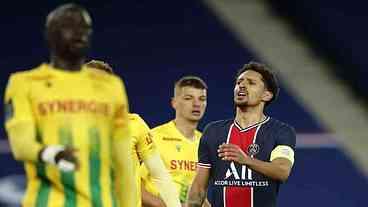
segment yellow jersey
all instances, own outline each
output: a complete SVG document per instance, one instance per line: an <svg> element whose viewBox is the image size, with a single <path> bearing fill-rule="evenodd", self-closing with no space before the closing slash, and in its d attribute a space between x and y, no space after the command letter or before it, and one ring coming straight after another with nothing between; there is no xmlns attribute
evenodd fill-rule
<svg viewBox="0 0 368 207"><path fill-rule="evenodd" d="M133 171L134 171L136 176L135 179L137 182L137 188L135 196L135 199L137 199L137 207L142 206L141 201L141 180L139 172L139 168L142 162L156 151L155 145L153 143L149 128L143 119L137 114L128 114L129 122L129 128L132 139L132 145L131 143L133 161L134 163L134 167ZM124 207L130 207L129 205ZM129 189L132 191L134 189ZM133 196L135 195L130 195Z"/></svg>
<svg viewBox="0 0 368 207"><path fill-rule="evenodd" d="M115 177L118 176L115 166L116 155L112 149L115 142L129 136L128 121L128 102L123 82L116 76L97 70L84 67L81 71L72 72L54 68L47 64L43 64L31 70L11 74L5 94L6 118L6 128L13 151L24 148L23 157L27 179L27 187L23 203L24 207L53 207L80 206L87 207L91 206L118 207L118 197L115 190ZM47 145L66 145L76 149L76 156L79 162L79 168L72 172L62 172L55 166L38 161L37 156L40 150ZM19 146L26 142L28 146ZM20 136L24 140L19 140Z"/></svg>
<svg viewBox="0 0 368 207"><path fill-rule="evenodd" d="M172 179L176 186L180 196L180 200L183 204L186 200L187 192L194 178L198 159L198 149L201 132L196 130L194 140L187 139L176 127L174 121L170 121L151 130L153 140L159 152L162 159L172 178ZM147 191L155 195L159 194L149 173L144 165L141 166L141 173L142 181Z"/></svg>

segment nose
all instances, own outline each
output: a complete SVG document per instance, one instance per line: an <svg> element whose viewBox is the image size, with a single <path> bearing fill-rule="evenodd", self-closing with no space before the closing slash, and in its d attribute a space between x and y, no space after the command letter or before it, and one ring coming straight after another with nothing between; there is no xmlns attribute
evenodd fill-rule
<svg viewBox="0 0 368 207"><path fill-rule="evenodd" d="M90 33L91 33L89 29L83 28L79 28L74 31L74 36L82 41L87 42L89 39Z"/></svg>
<svg viewBox="0 0 368 207"><path fill-rule="evenodd" d="M196 99L193 99L193 107L200 107L201 105L201 101Z"/></svg>
<svg viewBox="0 0 368 207"><path fill-rule="evenodd" d="M84 41L82 42L87 43L89 41L89 37L88 34L84 33L81 35L81 41Z"/></svg>
<svg viewBox="0 0 368 207"><path fill-rule="evenodd" d="M244 84L239 84L238 88L240 89L238 90L245 90L246 89L246 85Z"/></svg>

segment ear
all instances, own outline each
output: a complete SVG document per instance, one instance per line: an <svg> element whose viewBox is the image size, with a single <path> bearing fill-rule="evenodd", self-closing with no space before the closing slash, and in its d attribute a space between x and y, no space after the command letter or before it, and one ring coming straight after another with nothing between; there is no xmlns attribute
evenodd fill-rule
<svg viewBox="0 0 368 207"><path fill-rule="evenodd" d="M171 100L171 105L173 109L176 109L176 102L175 97L172 97Z"/></svg>
<svg viewBox="0 0 368 207"><path fill-rule="evenodd" d="M264 91L262 98L262 100L266 102L270 101L273 97L273 93L269 91Z"/></svg>

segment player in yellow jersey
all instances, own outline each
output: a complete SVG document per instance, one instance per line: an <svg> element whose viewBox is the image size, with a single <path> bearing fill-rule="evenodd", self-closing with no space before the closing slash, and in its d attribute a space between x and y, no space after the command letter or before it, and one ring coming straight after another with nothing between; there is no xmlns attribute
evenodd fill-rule
<svg viewBox="0 0 368 207"><path fill-rule="evenodd" d="M197 126L205 111L207 103L207 85L201 78L194 76L186 76L175 82L174 93L172 100L172 106L175 111L175 119L157 127L152 130L153 139L158 149L167 169L168 169L179 193L181 202L185 205L187 191L195 175L196 165L198 159L197 154L201 133L197 130ZM144 186L142 192L142 198L143 206L160 206L158 190L152 184L153 178L143 165L141 172Z"/></svg>
<svg viewBox="0 0 368 207"><path fill-rule="evenodd" d="M14 158L24 162L27 178L27 187L23 203L23 207L88 207L92 206L119 207L118 193L115 189L115 176L124 177L125 186L134 185L133 160L129 158L131 141L129 132L128 113L128 103L123 83L119 77L94 70L88 70L83 65L89 46L92 29L92 23L89 14L83 7L73 4L66 4L55 9L48 16L46 22L46 38L48 42L50 51L50 63L41 65L31 70L11 74L5 94L6 120L5 124ZM131 202L131 206L135 206L134 200L125 197Z"/></svg>
<svg viewBox="0 0 368 207"><path fill-rule="evenodd" d="M137 114L129 114L129 126L131 135L133 139L132 140L131 149L132 147L132 155L134 162L134 170L136 177L136 194L131 195L129 196L137 199L138 207L142 206L141 199L141 178L139 172L140 163L144 163L148 168L148 169L155 181L155 185L161 190L159 192L164 201L163 203L168 207L180 207L180 203L179 199L178 194L175 190L175 187L171 180L171 178L166 169L154 144L150 133L150 129L141 117ZM113 73L113 69L109 64L102 61L96 60L92 60L85 64L90 68L94 68L97 69L102 70L108 73ZM123 206L130 207L129 205L126 205L125 198L122 202ZM128 191L132 191L133 186L132 185Z"/></svg>

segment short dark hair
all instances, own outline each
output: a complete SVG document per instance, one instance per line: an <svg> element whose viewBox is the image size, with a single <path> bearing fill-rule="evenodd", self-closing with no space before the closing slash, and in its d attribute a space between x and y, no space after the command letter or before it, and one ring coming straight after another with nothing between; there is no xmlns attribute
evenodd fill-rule
<svg viewBox="0 0 368 207"><path fill-rule="evenodd" d="M48 28L55 22L59 21L60 17L64 15L66 11L73 11L84 12L89 15L88 11L82 6L78 4L72 3L69 3L61 5L60 6L51 11L48 15L46 19L46 25L45 23L46 28Z"/></svg>
<svg viewBox="0 0 368 207"><path fill-rule="evenodd" d="M184 76L175 82L174 87L176 92L177 87L178 88L182 88L188 86L193 87L199 89L208 89L207 85L204 80L197 76Z"/></svg>
<svg viewBox="0 0 368 207"><path fill-rule="evenodd" d="M276 99L279 93L279 88L278 81L274 72L268 67L264 64L253 61L248 62L250 63L245 64L242 68L238 70L235 81L237 80L240 75L246 71L251 70L257 72L262 75L261 76L266 88L271 92L272 92L273 96L270 101L267 102L266 105L270 104L270 103Z"/></svg>

